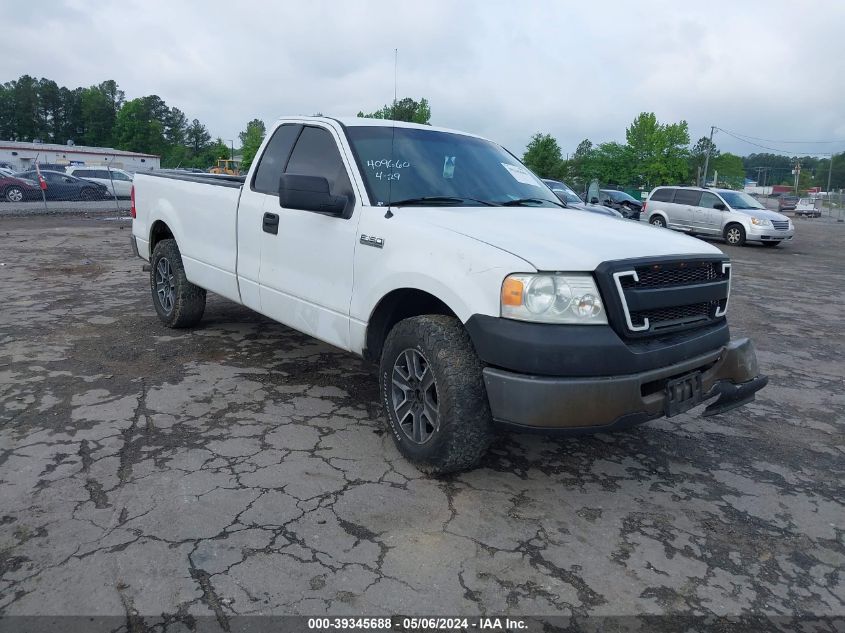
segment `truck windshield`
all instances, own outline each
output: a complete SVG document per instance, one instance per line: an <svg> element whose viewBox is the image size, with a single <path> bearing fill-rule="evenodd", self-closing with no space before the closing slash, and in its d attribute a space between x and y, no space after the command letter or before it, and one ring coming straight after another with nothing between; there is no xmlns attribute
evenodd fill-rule
<svg viewBox="0 0 845 633"><path fill-rule="evenodd" d="M472 206L536 206L561 207L559 201L543 183L504 149L489 141L460 134L421 129L383 126L348 126L347 132L365 181L373 205L383 206L400 201L407 203Z"/></svg>

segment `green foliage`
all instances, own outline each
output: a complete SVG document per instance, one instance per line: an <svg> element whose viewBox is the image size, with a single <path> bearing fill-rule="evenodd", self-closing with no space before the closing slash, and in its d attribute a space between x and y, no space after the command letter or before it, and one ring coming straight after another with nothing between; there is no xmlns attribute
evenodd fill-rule
<svg viewBox="0 0 845 633"><path fill-rule="evenodd" d="M114 126L114 138L118 146L129 151L160 154L164 147L164 124L155 118L151 102L146 98L137 98L129 101L122 107L117 116Z"/></svg>
<svg viewBox="0 0 845 633"><path fill-rule="evenodd" d="M701 169L702 176L708 150L711 162L721 154L715 143L705 136L700 138L690 150L689 161L689 170L691 178L696 178ZM709 165L707 170L710 171Z"/></svg>
<svg viewBox="0 0 845 633"><path fill-rule="evenodd" d="M542 178L550 178L554 179L561 178L564 167L560 147L557 142L551 135L538 132L532 136L523 156L523 163Z"/></svg>
<svg viewBox="0 0 845 633"><path fill-rule="evenodd" d="M110 146L120 149L161 155L163 167L190 166L205 168L212 164L220 153L218 145L211 143L211 134L196 118L192 123L180 109L169 107L159 96L151 95L126 101L124 93L113 79L94 86L71 89L59 86L52 80L24 75L18 79L0 85L0 139L27 141L38 139L42 141L63 144L72 139L77 145Z"/></svg>
<svg viewBox="0 0 845 633"><path fill-rule="evenodd" d="M626 130L626 138L631 160L631 184L648 188L663 184L683 183L688 180L689 172L688 155L689 135L687 121L671 124L660 124L653 113L643 113L639 115Z"/></svg>
<svg viewBox="0 0 845 633"><path fill-rule="evenodd" d="M266 128L264 122L258 119L254 119L247 124L246 129L238 134L243 148L241 150L242 155L241 166L241 171L248 170L266 134Z"/></svg>
<svg viewBox="0 0 845 633"><path fill-rule="evenodd" d="M416 123L430 125L431 111L427 99L423 98L418 102L411 98L407 97L397 101L395 104L387 104L375 112L367 114L360 110L357 116L361 117L392 120Z"/></svg>
<svg viewBox="0 0 845 633"><path fill-rule="evenodd" d="M830 186L832 190L837 190L845 188L845 153L833 155L833 161L832 170L830 174ZM820 159L817 166L814 180L815 186L819 186L825 192L828 186L828 173L831 160L827 159Z"/></svg>
<svg viewBox="0 0 845 633"><path fill-rule="evenodd" d="M745 171L741 157L730 153L724 153L712 158L710 164L712 167L708 168L708 172L717 173L718 180L717 185L725 185L736 190L743 187L745 179Z"/></svg>

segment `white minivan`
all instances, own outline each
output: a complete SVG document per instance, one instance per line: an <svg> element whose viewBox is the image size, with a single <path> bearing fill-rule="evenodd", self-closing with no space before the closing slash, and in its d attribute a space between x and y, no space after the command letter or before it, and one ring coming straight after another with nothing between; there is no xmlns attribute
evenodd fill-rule
<svg viewBox="0 0 845 633"><path fill-rule="evenodd" d="M71 166L66 168L67 173L79 178L92 181L105 186L111 195L115 195L120 198L128 198L130 197L133 178L132 174L121 169L115 169L104 166Z"/></svg>
<svg viewBox="0 0 845 633"><path fill-rule="evenodd" d="M794 238L794 225L787 216L767 209L751 196L742 192L725 189L711 189L681 186L662 186L654 189L643 206L640 220L658 226L698 235L720 237L732 246L740 246L752 241L771 247Z"/></svg>

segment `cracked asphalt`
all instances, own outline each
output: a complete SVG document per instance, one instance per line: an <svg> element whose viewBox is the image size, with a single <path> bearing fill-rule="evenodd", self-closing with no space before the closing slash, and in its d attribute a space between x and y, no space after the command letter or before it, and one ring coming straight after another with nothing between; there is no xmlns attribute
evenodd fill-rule
<svg viewBox="0 0 845 633"><path fill-rule="evenodd" d="M479 470L443 478L426 477L400 457L382 426L375 373L364 362L212 295L201 326L188 332L165 329L152 308L147 275L128 250L129 223L65 217L3 218L0 226L0 615L108 615L134 618L208 616L221 626L241 614L339 614L692 615L843 616L845 428L845 224L799 219L795 242L777 249L721 247L734 259L734 282L729 315L734 336L752 336L771 383L750 406L713 418L698 418L700 410L614 434L568 439L503 434Z"/></svg>

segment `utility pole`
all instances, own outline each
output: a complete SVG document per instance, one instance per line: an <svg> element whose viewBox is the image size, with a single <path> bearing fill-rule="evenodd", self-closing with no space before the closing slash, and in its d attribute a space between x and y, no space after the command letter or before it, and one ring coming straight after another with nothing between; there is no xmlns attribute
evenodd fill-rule
<svg viewBox="0 0 845 633"><path fill-rule="evenodd" d="M796 165L793 171L795 175L794 186L794 192L796 196L798 193L798 185L800 173L800 161L796 161Z"/></svg>
<svg viewBox="0 0 845 633"><path fill-rule="evenodd" d="M832 202L831 183L832 165L834 156L832 152L830 155L830 159L828 176L826 192L827 193L828 201L829 216L833 217L832 216Z"/></svg>
<svg viewBox="0 0 845 633"><path fill-rule="evenodd" d="M709 163L710 154L712 145L712 140L715 129L715 126L711 126L711 130L709 139L709 143L706 151L704 167L703 172L703 180L700 186L706 186L707 175Z"/></svg>

